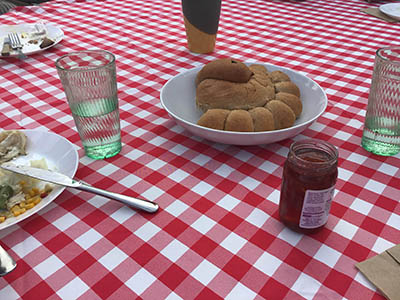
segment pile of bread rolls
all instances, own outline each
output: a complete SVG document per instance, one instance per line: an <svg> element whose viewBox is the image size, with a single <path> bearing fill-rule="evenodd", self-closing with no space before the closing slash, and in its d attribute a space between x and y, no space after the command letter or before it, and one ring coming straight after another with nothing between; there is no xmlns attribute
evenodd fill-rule
<svg viewBox="0 0 400 300"><path fill-rule="evenodd" d="M255 64L249 66L237 60L226 58L213 61L205 65L198 73L196 77L196 105L205 112L198 121L198 125L220 130L248 132L271 131L291 127L302 111L302 103L300 99L300 90L290 79L288 75L280 71L269 72L263 65Z"/></svg>

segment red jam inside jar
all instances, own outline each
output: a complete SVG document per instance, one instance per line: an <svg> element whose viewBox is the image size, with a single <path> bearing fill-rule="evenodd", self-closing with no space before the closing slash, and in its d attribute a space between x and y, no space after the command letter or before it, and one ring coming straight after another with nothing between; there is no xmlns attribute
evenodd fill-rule
<svg viewBox="0 0 400 300"><path fill-rule="evenodd" d="M282 222L290 228L296 231L304 233L315 233L322 229L327 221L338 173L337 167L338 151L333 145L327 142L314 139L306 140L294 142L290 147L288 156L284 166L279 207L279 215Z"/></svg>

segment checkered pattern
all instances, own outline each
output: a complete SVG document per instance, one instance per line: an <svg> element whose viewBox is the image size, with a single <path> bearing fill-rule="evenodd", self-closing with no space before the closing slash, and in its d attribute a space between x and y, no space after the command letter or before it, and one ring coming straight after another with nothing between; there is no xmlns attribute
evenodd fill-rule
<svg viewBox="0 0 400 300"><path fill-rule="evenodd" d="M80 163L76 176L96 186L134 196L141 196L159 203L161 210L155 215L141 213L101 197L69 189L43 210L26 220L0 232L0 244L17 260L18 268L0 280L0 299L80 299L253 299L384 299L375 288L355 269L354 264L375 255L400 242L400 207L399 202L400 156L379 157L362 150L360 143L375 51L378 47L400 44L399 24L390 24L359 11L368 4L363 0L310 0L304 1L224 0L215 52L208 55L191 54L187 49L179 0L74 1L56 0L39 6L19 8L0 17L1 23L35 22L41 20L60 26L66 34L64 40L53 48L22 61L10 59L0 61L0 127L6 129L16 128L45 129L62 135L79 147ZM160 89L166 81L178 73L221 57L231 57L244 61L272 63L299 71L318 82L328 94L329 104L325 113L308 129L294 138L269 145L239 147L212 143L192 135L174 123L160 105ZM122 153L108 160L94 161L85 156L54 65L58 57L71 51L98 48L110 50L116 55L123 145ZM305 137L319 138L331 142L339 148L339 178L329 220L323 231L311 236L297 234L284 227L278 220L279 194L283 164L291 142Z"/></svg>

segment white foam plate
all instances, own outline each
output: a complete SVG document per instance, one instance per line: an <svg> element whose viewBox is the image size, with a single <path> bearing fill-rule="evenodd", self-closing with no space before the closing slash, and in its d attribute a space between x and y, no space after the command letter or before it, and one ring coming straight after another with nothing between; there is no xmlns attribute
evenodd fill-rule
<svg viewBox="0 0 400 300"><path fill-rule="evenodd" d="M40 43L39 41L37 44L29 43L30 40L38 38L33 34L35 31L35 24L19 24L15 25L0 25L0 52L3 47L4 39L9 33L13 32L18 33L22 44L23 44L22 52L26 55L31 55L36 53L41 52L54 46L60 42L63 39L64 35L63 31L58 27L51 24L44 24L46 31L46 36L50 39L54 41L54 43L48 47L42 48L39 47ZM0 58L5 58L14 57L18 56L18 52L13 50L12 49L9 56L4 56L0 55Z"/></svg>
<svg viewBox="0 0 400 300"><path fill-rule="evenodd" d="M193 134L208 140L220 143L236 145L253 145L268 144L283 140L294 136L300 133L313 123L325 110L327 105L327 98L326 94L320 86L314 81L308 77L300 73L290 69L269 64L263 64L269 71L280 70L288 75L293 83L294 83L300 88L303 111L292 127L280 130L259 132L238 132L217 130L203 127L196 124L203 112L196 107L195 98L196 93L195 80L196 75L202 67L193 68L178 75L172 78L163 86L160 96L161 104L171 117L180 125L189 131Z"/></svg>
<svg viewBox="0 0 400 300"><path fill-rule="evenodd" d="M400 3L390 3L379 6L379 9L381 12L397 20L400 20Z"/></svg>
<svg viewBox="0 0 400 300"><path fill-rule="evenodd" d="M19 164L29 165L30 161L45 158L48 165L49 169L55 170L71 177L75 175L79 162L79 157L77 152L72 143L62 136L50 132L35 130L21 130L27 137L27 155L19 157L12 161ZM0 223L0 230L7 228L27 218L41 210L54 200L64 191L65 187L55 186L51 193L35 206L31 209L22 214L17 217L12 217L8 218L2 223Z"/></svg>

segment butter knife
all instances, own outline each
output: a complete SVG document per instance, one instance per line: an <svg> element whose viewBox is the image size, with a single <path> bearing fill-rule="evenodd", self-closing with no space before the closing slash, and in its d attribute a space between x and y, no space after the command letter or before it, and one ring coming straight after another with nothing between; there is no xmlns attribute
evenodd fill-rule
<svg viewBox="0 0 400 300"><path fill-rule="evenodd" d="M17 165L13 163L8 162L0 165L1 168L10 171L20 174L35 178L43 181L74 188L106 197L107 198L121 202L131 207L151 213L153 213L157 211L159 207L157 203L120 194L103 190L89 185L81 181L76 180L58 172L36 168L24 165Z"/></svg>
<svg viewBox="0 0 400 300"><path fill-rule="evenodd" d="M3 276L14 270L17 264L16 263L10 255L0 246L0 276Z"/></svg>

